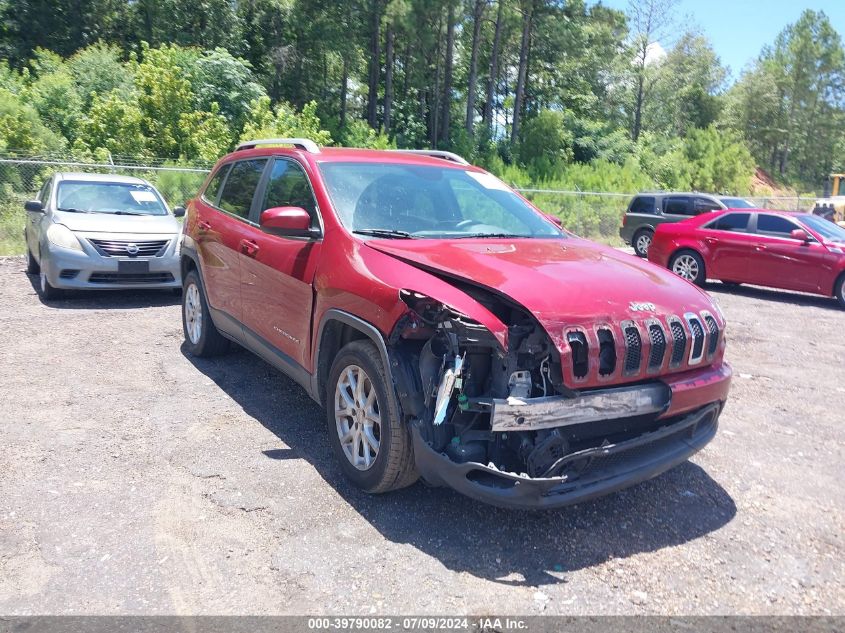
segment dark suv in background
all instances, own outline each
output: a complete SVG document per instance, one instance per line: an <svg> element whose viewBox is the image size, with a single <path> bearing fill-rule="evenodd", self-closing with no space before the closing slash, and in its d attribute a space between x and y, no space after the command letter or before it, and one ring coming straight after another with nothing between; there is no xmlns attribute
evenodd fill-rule
<svg viewBox="0 0 845 633"><path fill-rule="evenodd" d="M633 247L637 255L645 258L656 228L659 224L678 222L703 213L730 208L753 208L753 204L741 198L717 196L698 193L655 192L639 194L633 197L625 214L619 234L625 242Z"/></svg>

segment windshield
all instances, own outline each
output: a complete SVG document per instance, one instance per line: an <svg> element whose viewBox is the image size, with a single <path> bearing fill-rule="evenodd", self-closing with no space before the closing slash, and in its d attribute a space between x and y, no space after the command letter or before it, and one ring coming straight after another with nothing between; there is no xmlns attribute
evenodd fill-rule
<svg viewBox="0 0 845 633"><path fill-rule="evenodd" d="M721 202L725 204L727 208L754 208L753 204L747 200L740 198L721 198Z"/></svg>
<svg viewBox="0 0 845 633"><path fill-rule="evenodd" d="M830 221L817 216L809 215L801 215L799 220L814 231L826 241L838 242L845 243L845 229Z"/></svg>
<svg viewBox="0 0 845 633"><path fill-rule="evenodd" d="M64 211L136 215L167 215L166 206L157 191L149 185L126 183L79 181L61 181L57 191L57 209Z"/></svg>
<svg viewBox="0 0 845 633"><path fill-rule="evenodd" d="M561 238L566 234L544 218L502 182L490 175L446 167L408 165L389 163L332 162L320 164L320 168L334 206L343 225L352 232L375 237L394 238L455 238L488 237Z"/></svg>

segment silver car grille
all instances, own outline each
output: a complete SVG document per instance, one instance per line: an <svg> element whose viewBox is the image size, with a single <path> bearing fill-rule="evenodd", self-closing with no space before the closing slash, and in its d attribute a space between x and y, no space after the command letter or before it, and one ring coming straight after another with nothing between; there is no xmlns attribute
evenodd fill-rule
<svg viewBox="0 0 845 633"><path fill-rule="evenodd" d="M170 241L169 239L159 240L145 240L139 241L123 240L88 239L101 256L112 257L153 257L160 256L167 247Z"/></svg>

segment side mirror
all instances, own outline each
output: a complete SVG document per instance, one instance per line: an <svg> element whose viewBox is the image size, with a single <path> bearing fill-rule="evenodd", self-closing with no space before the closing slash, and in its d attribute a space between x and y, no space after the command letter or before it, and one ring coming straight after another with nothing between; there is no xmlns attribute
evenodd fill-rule
<svg viewBox="0 0 845 633"><path fill-rule="evenodd" d="M37 200L33 200L25 202L24 207L26 211L30 212L43 213L44 211L43 205L41 201Z"/></svg>
<svg viewBox="0 0 845 633"><path fill-rule="evenodd" d="M791 231L790 236L793 239L798 240L804 242L808 242L812 241L811 236L805 231L801 229L795 229Z"/></svg>
<svg viewBox="0 0 845 633"><path fill-rule="evenodd" d="M305 210L299 207L274 207L263 211L260 216L259 225L264 231L275 235L293 237L311 237L316 234L311 228L311 218Z"/></svg>
<svg viewBox="0 0 845 633"><path fill-rule="evenodd" d="M186 211L185 207L181 206L176 206L178 207L173 208L173 213L174 217L181 218L179 217L184 217L186 213Z"/></svg>
<svg viewBox="0 0 845 633"><path fill-rule="evenodd" d="M555 224L560 228L563 228L562 219L558 217L551 214L544 214L548 220L552 221Z"/></svg>

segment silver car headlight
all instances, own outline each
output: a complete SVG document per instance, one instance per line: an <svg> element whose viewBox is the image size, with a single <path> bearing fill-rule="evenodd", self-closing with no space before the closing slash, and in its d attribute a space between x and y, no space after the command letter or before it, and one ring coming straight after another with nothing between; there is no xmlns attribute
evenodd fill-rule
<svg viewBox="0 0 845 633"><path fill-rule="evenodd" d="M53 244L60 247L81 252L83 251L81 244L73 232L64 225L54 223L50 225L47 231L47 239Z"/></svg>

